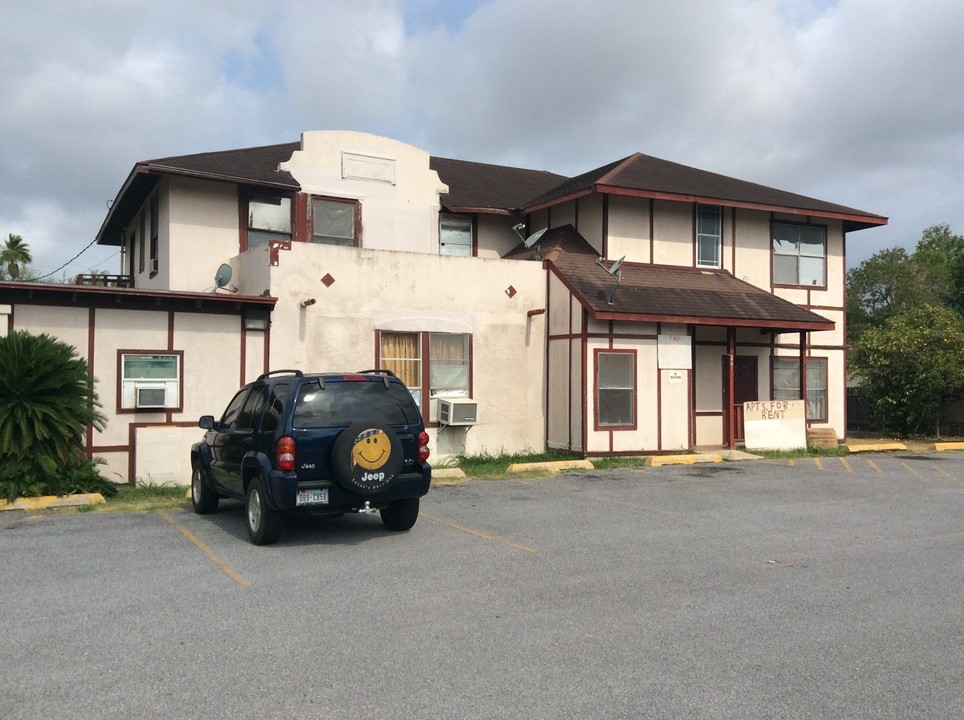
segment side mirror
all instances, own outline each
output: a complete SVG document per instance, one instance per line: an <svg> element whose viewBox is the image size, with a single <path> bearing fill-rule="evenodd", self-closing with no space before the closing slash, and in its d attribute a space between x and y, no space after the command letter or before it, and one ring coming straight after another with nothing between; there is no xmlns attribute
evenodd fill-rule
<svg viewBox="0 0 964 720"><path fill-rule="evenodd" d="M213 430L215 427L215 418L211 415L205 415L200 417L198 423L198 427L205 430Z"/></svg>

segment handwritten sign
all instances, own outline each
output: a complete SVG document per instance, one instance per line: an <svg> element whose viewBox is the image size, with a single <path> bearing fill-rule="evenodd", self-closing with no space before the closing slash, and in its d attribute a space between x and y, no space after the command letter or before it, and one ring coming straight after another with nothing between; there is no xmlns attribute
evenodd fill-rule
<svg viewBox="0 0 964 720"><path fill-rule="evenodd" d="M806 431L805 400L774 400L772 401L756 401L744 403L744 436L746 449L767 449L776 450L806 448Z"/></svg>
<svg viewBox="0 0 964 720"><path fill-rule="evenodd" d="M687 370L692 369L692 337L685 335L676 335L660 334L657 341L657 352L658 368L663 369L674 369Z"/></svg>

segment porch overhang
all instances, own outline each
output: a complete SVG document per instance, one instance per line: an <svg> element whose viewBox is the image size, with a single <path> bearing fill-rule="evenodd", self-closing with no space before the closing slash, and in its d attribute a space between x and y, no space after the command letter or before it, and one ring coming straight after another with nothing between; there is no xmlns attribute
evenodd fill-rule
<svg viewBox="0 0 964 720"><path fill-rule="evenodd" d="M727 271L630 263L622 263L619 280L607 271L612 262L598 263L596 254L574 228L567 226L550 231L541 241L544 264L568 289L593 319L605 321L650 322L757 329L774 332L828 331L834 329L835 323L831 320L733 276Z"/></svg>

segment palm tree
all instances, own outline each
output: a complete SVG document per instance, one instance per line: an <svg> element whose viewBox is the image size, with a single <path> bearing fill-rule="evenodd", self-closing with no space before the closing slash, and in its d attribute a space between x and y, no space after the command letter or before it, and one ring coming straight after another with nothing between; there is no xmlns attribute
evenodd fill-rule
<svg viewBox="0 0 964 720"><path fill-rule="evenodd" d="M86 360L78 356L74 347L45 334L36 336L24 331L15 331L0 339L0 465L6 460L40 456L50 457L62 466L78 461L83 457L87 426L102 431L107 421L101 411Z"/></svg>
<svg viewBox="0 0 964 720"><path fill-rule="evenodd" d="M11 279L18 279L24 267L32 261L32 257L29 250L29 246L25 243L20 235L10 233L5 241L2 250L0 250L0 266L5 265L8 274Z"/></svg>

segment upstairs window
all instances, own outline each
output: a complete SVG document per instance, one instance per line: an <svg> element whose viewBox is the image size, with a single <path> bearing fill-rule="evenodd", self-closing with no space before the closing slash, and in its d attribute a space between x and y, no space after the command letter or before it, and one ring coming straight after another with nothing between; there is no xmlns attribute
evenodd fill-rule
<svg viewBox="0 0 964 720"><path fill-rule="evenodd" d="M310 241L314 243L345 246L357 246L356 212L358 205L353 202L340 201L318 198L311 198L311 234Z"/></svg>
<svg viewBox="0 0 964 720"><path fill-rule="evenodd" d="M440 216L440 246L439 251L440 255L461 256L472 256L473 252L472 229L472 217L443 213Z"/></svg>
<svg viewBox="0 0 964 720"><path fill-rule="evenodd" d="M826 230L824 226L776 223L773 226L773 283L779 285L815 286L826 287Z"/></svg>
<svg viewBox="0 0 964 720"><path fill-rule="evenodd" d="M719 268L722 242L722 215L720 207L702 205L698 205L696 213L696 263L698 267L704 267Z"/></svg>
<svg viewBox="0 0 964 720"><path fill-rule="evenodd" d="M291 231L292 225L291 198L264 194L253 194L248 197L247 204L247 250L272 240L288 241L292 239Z"/></svg>
<svg viewBox="0 0 964 720"><path fill-rule="evenodd" d="M156 276L159 268L159 211L157 194L151 199L150 206L150 278Z"/></svg>

